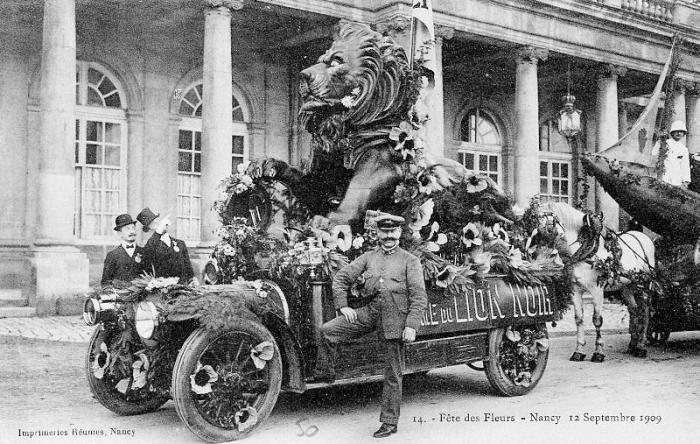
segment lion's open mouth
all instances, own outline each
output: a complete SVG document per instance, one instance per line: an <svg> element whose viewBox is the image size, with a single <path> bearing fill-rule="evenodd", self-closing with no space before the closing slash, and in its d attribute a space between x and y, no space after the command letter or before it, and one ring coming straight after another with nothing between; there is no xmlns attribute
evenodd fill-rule
<svg viewBox="0 0 700 444"><path fill-rule="evenodd" d="M320 98L313 93L311 88L306 80L302 79L300 82L299 90L303 102L300 109L301 112L307 112L326 107L331 106L331 104L326 100Z"/></svg>

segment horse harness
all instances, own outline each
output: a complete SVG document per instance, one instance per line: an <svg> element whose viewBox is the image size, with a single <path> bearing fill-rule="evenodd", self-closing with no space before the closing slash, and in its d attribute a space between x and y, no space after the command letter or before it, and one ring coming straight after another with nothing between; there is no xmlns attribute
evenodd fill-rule
<svg viewBox="0 0 700 444"><path fill-rule="evenodd" d="M619 234L605 226L603 222L604 218L601 214L595 214L589 211L584 215L583 222L584 223L577 236L577 241L580 245L579 249L571 255L574 262L584 261L593 266L595 262L594 257L600 246L600 240L604 239L604 246L610 253L613 257L613 261L619 261L622 255L622 251L620 247L620 243L624 244L631 252L645 262L651 271L654 267L650 264L645 252L643 256L639 255ZM547 226L555 224L565 230L558 219L552 213L545 213L546 221ZM642 252L645 248L636 236L631 236L636 240Z"/></svg>

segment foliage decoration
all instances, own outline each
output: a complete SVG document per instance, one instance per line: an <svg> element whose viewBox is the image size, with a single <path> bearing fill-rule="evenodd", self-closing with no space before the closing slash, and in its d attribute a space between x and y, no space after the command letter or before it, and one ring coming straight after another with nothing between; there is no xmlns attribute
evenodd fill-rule
<svg viewBox="0 0 700 444"><path fill-rule="evenodd" d="M532 381L532 373L536 367L539 354L548 350L549 344L546 334L546 330L528 327L521 327L515 330L508 326L504 334L505 338L500 345L499 355L501 365L506 375L517 385L529 387Z"/></svg>

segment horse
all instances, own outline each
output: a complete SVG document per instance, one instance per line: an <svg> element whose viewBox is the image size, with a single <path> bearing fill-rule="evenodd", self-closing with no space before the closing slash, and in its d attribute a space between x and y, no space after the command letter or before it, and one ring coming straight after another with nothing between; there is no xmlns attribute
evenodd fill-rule
<svg viewBox="0 0 700 444"><path fill-rule="evenodd" d="M593 307L592 321L596 329L595 351L591 358L591 362L604 362L604 357L601 330L603 320L601 311L603 302L604 290L620 290L630 316L629 325L630 338L629 351L635 357L647 357L647 351L645 347L649 317L648 294L637 295L631 287L629 278L621 277L614 282L607 282L603 288L600 284L602 272L593 267L594 258L604 260L617 253L622 277L628 273L641 272L649 273L655 265L655 248L651 239L640 231L632 231L617 233L606 229L602 223L602 217L598 220L589 214L580 211L565 203L557 202L549 202L539 205L538 215L543 218L552 218L559 232L564 235L572 257L571 264L575 281L573 287L573 299L574 313L577 331L577 345L570 361L581 361L585 360L585 332L583 324L583 296L587 293L592 297ZM611 247L612 252L608 250L602 232L614 239L616 248ZM586 237L592 242L586 242Z"/></svg>

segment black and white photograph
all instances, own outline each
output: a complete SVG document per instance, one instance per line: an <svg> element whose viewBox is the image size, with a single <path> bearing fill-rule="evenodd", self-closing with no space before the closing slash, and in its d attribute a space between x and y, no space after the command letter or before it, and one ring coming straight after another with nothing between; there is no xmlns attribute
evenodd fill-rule
<svg viewBox="0 0 700 444"><path fill-rule="evenodd" d="M0 328L0 444L161 443L323 444L404 443L698 443L700 408L700 0L0 0Z"/></svg>

